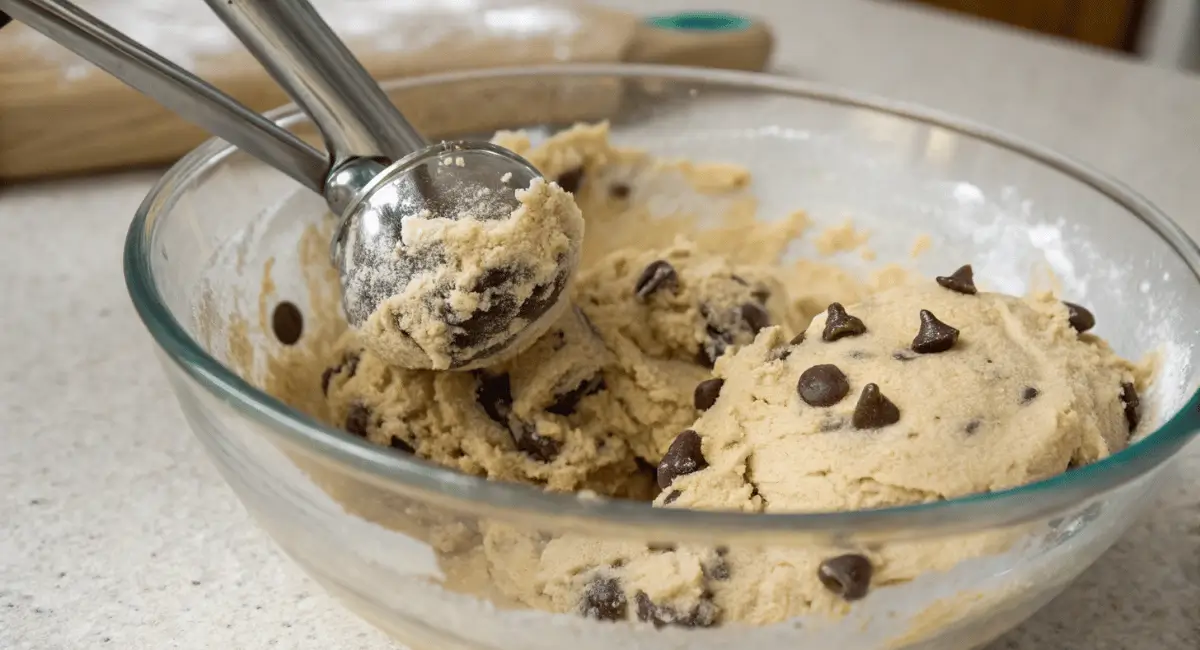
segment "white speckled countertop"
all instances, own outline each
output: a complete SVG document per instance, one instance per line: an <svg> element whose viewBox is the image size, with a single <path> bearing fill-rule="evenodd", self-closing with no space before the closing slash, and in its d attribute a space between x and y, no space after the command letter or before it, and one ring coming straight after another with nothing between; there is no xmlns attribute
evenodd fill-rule
<svg viewBox="0 0 1200 650"><path fill-rule="evenodd" d="M385 649L397 647L336 604L285 559L254 525L191 437L154 357L151 341L133 313L121 278L120 251L127 222L156 174L135 173L0 189L0 275L5 281L0 333L0 649L193 648ZM916 101L971 117L1059 148L1130 182L1200 238L1200 79L1137 65L1119 58L889 3L866 0L739 0L735 2L663 0L655 7L735 7L769 17L779 35L778 68L787 73ZM1200 446L1193 444L1177 467L1179 476L1133 530L1073 587L1023 626L997 641L989 650L1194 650L1200 646ZM606 0L606 4L644 10L646 2Z"/></svg>

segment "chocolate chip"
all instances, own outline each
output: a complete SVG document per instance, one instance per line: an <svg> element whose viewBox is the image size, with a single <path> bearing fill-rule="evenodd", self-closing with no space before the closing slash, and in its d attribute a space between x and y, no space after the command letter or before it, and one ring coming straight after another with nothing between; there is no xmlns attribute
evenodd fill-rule
<svg viewBox="0 0 1200 650"><path fill-rule="evenodd" d="M471 286L471 290L479 292L487 291L491 292L490 308L475 310L465 319L453 312L447 301L443 307L442 320L452 326L450 338L452 345L459 349L468 349L485 344L515 318L521 306L511 293L499 289L507 282L516 282L516 276L507 269L489 269ZM540 302L537 287L531 297L528 302Z"/></svg>
<svg viewBox="0 0 1200 650"><path fill-rule="evenodd" d="M796 346L801 344L805 341L806 335L804 331L801 331L789 341L789 345Z"/></svg>
<svg viewBox="0 0 1200 650"><path fill-rule="evenodd" d="M1140 400L1135 387L1132 383L1123 383L1121 387L1122 390L1120 398L1124 406L1124 414L1131 434L1137 427L1141 418Z"/></svg>
<svg viewBox="0 0 1200 650"><path fill-rule="evenodd" d="M678 490L672 490L664 499L663 503L666 505L670 504L677 500L681 495L682 497L682 492Z"/></svg>
<svg viewBox="0 0 1200 650"><path fill-rule="evenodd" d="M756 302L765 305L771 295L770 290L761 285L756 285L751 291L751 295ZM735 282L742 286L749 287L750 283L743 278L735 274L731 274L730 278Z"/></svg>
<svg viewBox="0 0 1200 650"><path fill-rule="evenodd" d="M347 352L339 365L327 368L322 373L321 381L322 393L327 395L329 385L333 376L340 373L344 370L347 372L347 378L352 378L355 376L360 359L359 353L351 352Z"/></svg>
<svg viewBox="0 0 1200 650"><path fill-rule="evenodd" d="M708 564L702 567L705 576L711 580L718 581L726 581L732 576L728 562L720 553Z"/></svg>
<svg viewBox="0 0 1200 650"><path fill-rule="evenodd" d="M866 557L856 554L847 554L822 561L818 571L818 578L826 588L842 597L845 601L851 601L863 598L868 592L874 568Z"/></svg>
<svg viewBox="0 0 1200 650"><path fill-rule="evenodd" d="M360 403L354 403L350 407L345 420L344 429L349 433L365 438L368 434L368 428L371 412L369 408Z"/></svg>
<svg viewBox="0 0 1200 650"><path fill-rule="evenodd" d="M940 276L936 277L936 282L941 286L945 288L962 294L971 295L977 294L977 289L974 283L973 274L973 270L970 263L961 267L949 276Z"/></svg>
<svg viewBox="0 0 1200 650"><path fill-rule="evenodd" d="M530 296L520 306L517 312L517 317L530 321L535 320L543 315L549 308L557 303L560 296L567 285L570 277L569 273L564 272L559 274L549 283L544 283L535 286ZM558 263L563 264L560 256Z"/></svg>
<svg viewBox="0 0 1200 650"><path fill-rule="evenodd" d="M451 326L451 344L460 349L469 349L490 343L493 337L502 332L516 319L532 320L540 316L555 303L568 284L570 274L566 272L559 273L551 282L537 285L523 302L518 302L512 292L503 290L506 285L520 283L531 276L532 270L526 267L488 269L470 288L477 292L489 292L488 309L477 309L464 319L454 313L447 302L441 317ZM452 369L466 361L461 359L452 361ZM483 347L478 353L485 356L491 348Z"/></svg>
<svg viewBox="0 0 1200 650"><path fill-rule="evenodd" d="M577 192L583 180L584 172L583 167L579 167L564 172L554 181L564 190L573 194Z"/></svg>
<svg viewBox="0 0 1200 650"><path fill-rule="evenodd" d="M560 449L556 440L541 435L528 426L518 426L512 433L515 444L518 450L540 462L547 463L551 462L558 456Z"/></svg>
<svg viewBox="0 0 1200 650"><path fill-rule="evenodd" d="M658 466L657 479L660 488L665 489L669 487L676 477L693 473L706 468L708 464L703 456L701 438L697 432L689 429L681 432L671 444Z"/></svg>
<svg viewBox="0 0 1200 650"><path fill-rule="evenodd" d="M900 412L896 405L881 393L877 384L869 383L863 388L852 416L852 424L857 429L875 429L884 427L898 422L900 418Z"/></svg>
<svg viewBox="0 0 1200 650"><path fill-rule="evenodd" d="M484 373L479 373L476 391L476 401L491 419L505 427L509 426L509 417L513 400L511 389L511 382L508 374L491 375Z"/></svg>
<svg viewBox="0 0 1200 650"><path fill-rule="evenodd" d="M489 289L497 289L513 281L519 276L519 272L514 271L510 269L501 267L486 268L481 275L473 281L470 288L474 292L484 292Z"/></svg>
<svg viewBox="0 0 1200 650"><path fill-rule="evenodd" d="M1031 386L1026 386L1022 391L1020 401L1022 405L1030 403L1040 395L1040 391L1036 388Z"/></svg>
<svg viewBox="0 0 1200 650"><path fill-rule="evenodd" d="M913 360L917 358L916 354L909 350L897 350L892 353L892 358L898 361L905 362Z"/></svg>
<svg viewBox="0 0 1200 650"><path fill-rule="evenodd" d="M964 432L968 435L973 435L978 430L981 425L981 421L977 419L972 419L966 424L964 428Z"/></svg>
<svg viewBox="0 0 1200 650"><path fill-rule="evenodd" d="M471 348L486 342L496 333L503 330L521 307L509 291L503 290L505 284L516 284L524 276L528 276L529 271L521 269L485 269L468 288L476 293L488 293L491 297L489 309L477 309L464 319L452 310L447 301L443 308L442 320L451 325L450 341L457 348ZM538 302L536 287L534 293L528 297L530 301Z"/></svg>
<svg viewBox="0 0 1200 650"><path fill-rule="evenodd" d="M578 307L573 307L576 314L587 326L591 333L598 338L602 338L599 330L592 320L587 316L586 312Z"/></svg>
<svg viewBox="0 0 1200 650"><path fill-rule="evenodd" d="M1094 315L1087 309L1077 304L1064 301L1063 304L1067 307L1069 323L1078 333L1083 333L1093 328L1096 323Z"/></svg>
<svg viewBox="0 0 1200 650"><path fill-rule="evenodd" d="M620 583L616 578L597 576L586 586L580 604L580 612L583 616L603 621L617 621L624 620L627 615L627 599L621 587Z"/></svg>
<svg viewBox="0 0 1200 650"><path fill-rule="evenodd" d="M639 590L635 595L635 600L637 607L637 616L639 620L644 622L653 621L656 627L661 627L666 624L660 617L658 607L653 603L645 592Z"/></svg>
<svg viewBox="0 0 1200 650"><path fill-rule="evenodd" d="M741 306L730 309L714 309L710 304L702 303L698 305L699 314L705 319L704 337L696 356L697 362L710 368L714 366L716 361L738 342L740 336L743 340L752 330L756 330L770 320L764 311L756 305Z"/></svg>
<svg viewBox="0 0 1200 650"><path fill-rule="evenodd" d="M390 437L389 446L391 448L409 454L415 453L415 448L399 437L394 435Z"/></svg>
<svg viewBox="0 0 1200 650"><path fill-rule="evenodd" d="M848 379L839 368L831 364L819 364L806 369L800 376L797 387L800 398L813 407L827 407L836 404L842 400L849 391Z"/></svg>
<svg viewBox="0 0 1200 650"><path fill-rule="evenodd" d="M697 354L697 362L708 368L713 368L717 359L722 356L733 342L731 333L721 331L712 325L707 325L705 331L706 337Z"/></svg>
<svg viewBox="0 0 1200 650"><path fill-rule="evenodd" d="M716 625L718 616L720 611L717 605L713 602L711 593L703 594L701 599L694 610L684 619L675 624L689 627L708 628Z"/></svg>
<svg viewBox="0 0 1200 650"><path fill-rule="evenodd" d="M656 465L649 462L639 456L635 456L634 461L639 473L642 473L652 478L656 478L657 470Z"/></svg>
<svg viewBox="0 0 1200 650"><path fill-rule="evenodd" d="M647 544L647 551L654 553L661 553L672 552L676 550L676 545L671 543L660 543L652 542Z"/></svg>
<svg viewBox="0 0 1200 650"><path fill-rule="evenodd" d="M631 189L629 185L622 183L614 183L609 188L609 195L613 198L619 200L623 200L629 197L631 193Z"/></svg>
<svg viewBox="0 0 1200 650"><path fill-rule="evenodd" d="M476 392L476 400L489 418L508 429L518 450L542 462L552 462L559 453L558 441L540 435L528 425L516 421L511 416L513 398L511 390L511 381L508 374L491 375L481 372L476 374L478 381Z"/></svg>
<svg viewBox="0 0 1200 650"><path fill-rule="evenodd" d="M558 397L555 402L546 408L547 412L558 415L567 416L574 414L578 403L586 396L595 394L606 388L606 384L602 375L597 375L582 381L572 390Z"/></svg>
<svg viewBox="0 0 1200 650"><path fill-rule="evenodd" d="M715 378L700 382L694 390L693 402L696 409L702 411L709 409L714 405L719 396L725 380L720 378Z"/></svg>
<svg viewBox="0 0 1200 650"><path fill-rule="evenodd" d="M669 289L674 290L678 285L678 274L672 265L664 260L656 260L648 265L640 275L635 285L635 295L638 300L645 300L654 293L662 289Z"/></svg>
<svg viewBox="0 0 1200 650"><path fill-rule="evenodd" d="M957 341L959 336L959 330L940 321L929 310L920 310L920 317L921 325L918 333L913 340L911 347L914 351L923 354L941 353L951 349Z"/></svg>
<svg viewBox="0 0 1200 650"><path fill-rule="evenodd" d="M277 339L285 345L294 345L301 337L303 330L303 315L295 304L287 301L283 301L275 306L272 315L272 329Z"/></svg>
<svg viewBox="0 0 1200 650"><path fill-rule="evenodd" d="M701 600L694 609L686 614L681 614L671 607L655 604L644 591L638 591L635 595L638 621L651 622L657 629L669 625L692 628L697 627L710 627L716 622L717 609L710 597Z"/></svg>
<svg viewBox="0 0 1200 650"><path fill-rule="evenodd" d="M858 318L848 314L840 303L835 302L830 304L827 310L827 320L822 335L824 341L831 342L849 336L857 336L866 332L866 325Z"/></svg>
<svg viewBox="0 0 1200 650"><path fill-rule="evenodd" d="M757 335L764 328L770 325L770 317L766 310L760 305L753 303L746 303L741 306L740 311L742 319L752 334Z"/></svg>

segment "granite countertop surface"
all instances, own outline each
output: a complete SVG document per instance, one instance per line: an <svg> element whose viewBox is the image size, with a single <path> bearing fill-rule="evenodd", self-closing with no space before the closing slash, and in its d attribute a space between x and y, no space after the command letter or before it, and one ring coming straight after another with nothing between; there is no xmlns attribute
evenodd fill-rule
<svg viewBox="0 0 1200 650"><path fill-rule="evenodd" d="M0 580L0 648L49 650L88 648L259 648L380 650L399 647L336 604L287 560L249 518L192 437L158 366L152 345L126 297L119 254L128 220L157 173L139 172L0 188L0 262L6 297L0 319ZM865 0L739 0L736 9L768 17L778 34L778 71L922 103L970 117L1058 148L1128 181L1200 239L1200 78L1137 65L1123 58L888 2ZM994 643L988 650L1194 650L1200 646L1200 446L1193 444L1176 465L1168 488L1122 540L1074 585L1029 621ZM729 8L729 2L664 0L654 8ZM647 2L606 0L606 4L644 12Z"/></svg>

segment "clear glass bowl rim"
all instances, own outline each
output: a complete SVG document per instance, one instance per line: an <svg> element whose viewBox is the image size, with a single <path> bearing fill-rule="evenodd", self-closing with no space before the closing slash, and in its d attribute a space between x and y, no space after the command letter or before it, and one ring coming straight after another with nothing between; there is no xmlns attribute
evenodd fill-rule
<svg viewBox="0 0 1200 650"><path fill-rule="evenodd" d="M129 227L124 250L125 282L138 315L168 358L207 391L292 444L383 484L394 483L434 497L562 523L581 520L632 533L666 529L703 538L716 535L732 540L753 533L920 530L1000 526L1045 516L1132 481L1169 460L1200 428L1200 392L1190 396L1184 406L1154 432L1104 460L1051 478L1011 489L916 505L844 512L766 514L655 508L645 503L548 493L526 485L489 481L391 452L316 421L248 383L203 350L171 313L157 290L150 263L157 212L169 213L177 198L175 192L237 150L227 143L214 137L192 151L171 167L145 197ZM1065 174L1111 199L1152 229L1189 267L1200 283L1200 249L1181 228L1147 200L1117 180L1049 149L976 123L913 104L886 99L818 83L767 74L639 64L556 64L550 65L476 70L406 78L382 84L389 91L477 81L574 77L609 77L632 81L651 79L755 91L868 110L947 130L1022 155ZM285 126L307 121L293 104L271 111L268 116Z"/></svg>

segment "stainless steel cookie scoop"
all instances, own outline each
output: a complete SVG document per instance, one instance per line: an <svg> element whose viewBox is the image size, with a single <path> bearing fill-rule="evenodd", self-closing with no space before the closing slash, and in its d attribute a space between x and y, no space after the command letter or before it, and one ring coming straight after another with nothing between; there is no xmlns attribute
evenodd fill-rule
<svg viewBox="0 0 1200 650"><path fill-rule="evenodd" d="M511 151L485 142L447 142L429 145L413 128L306 0L206 0L210 6L309 116L321 132L328 154L321 152L196 77L141 46L69 2L61 0L0 0L0 11L53 39L161 104L279 170L323 196L338 222L330 253L340 275L345 315L352 326L362 328L381 304L404 292L419 299L402 303L427 312L438 327L425 327L424 340L391 323L384 327L414 354L397 354L387 360L410 367L461 369L485 366L535 337L558 312L561 294L576 264L576 255L562 255L551 280L510 295L502 294L521 283L508 281L528 271L514 266L490 268L467 264L487 295L467 309L446 307L456 296L452 288L428 281L431 267L459 264L452 249L425 246L418 254L405 244L403 222L424 215L450 220L501 221L522 206L515 190L527 188L542 176L532 165ZM422 346L435 337L437 353Z"/></svg>

